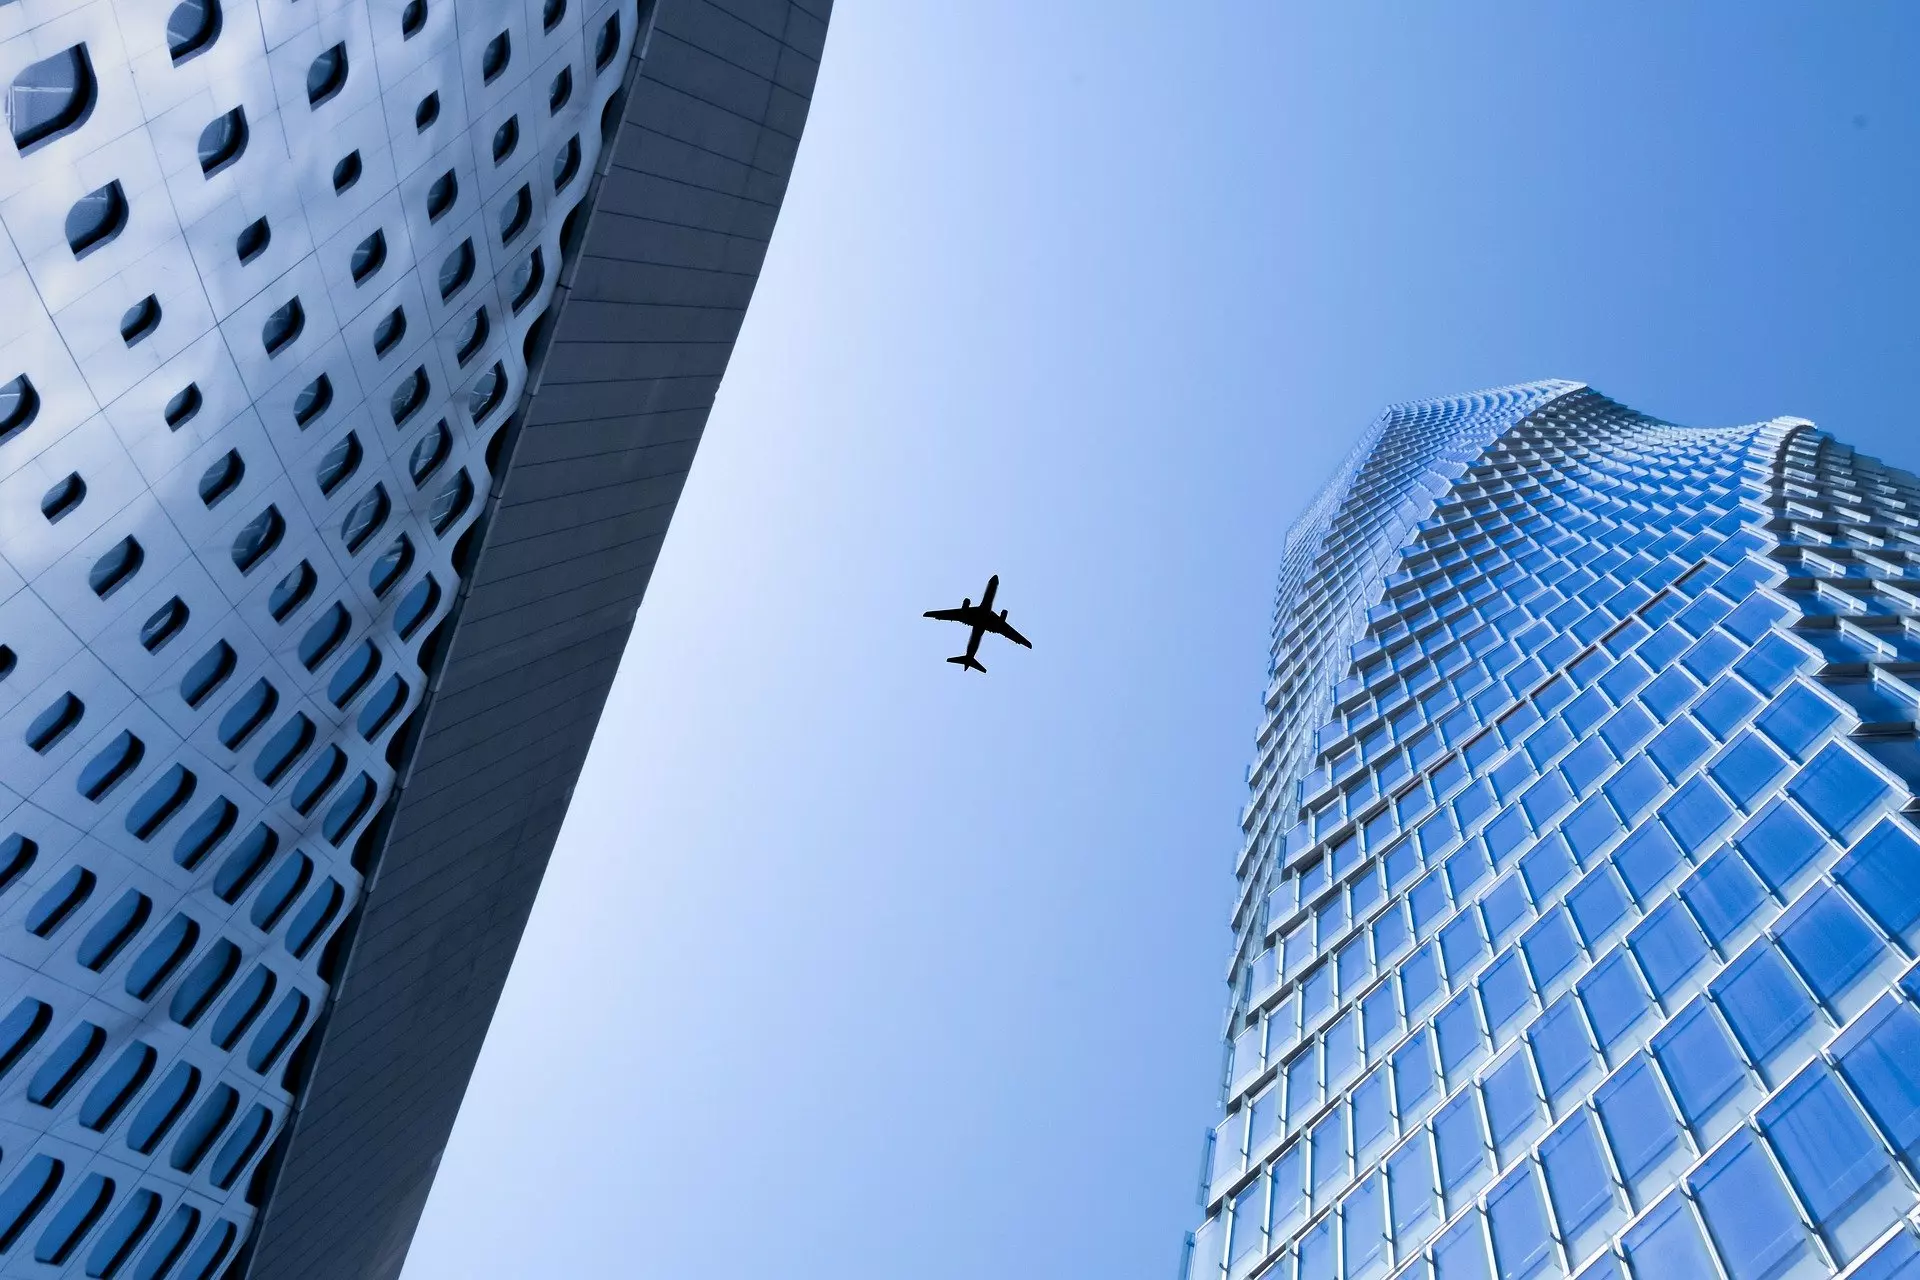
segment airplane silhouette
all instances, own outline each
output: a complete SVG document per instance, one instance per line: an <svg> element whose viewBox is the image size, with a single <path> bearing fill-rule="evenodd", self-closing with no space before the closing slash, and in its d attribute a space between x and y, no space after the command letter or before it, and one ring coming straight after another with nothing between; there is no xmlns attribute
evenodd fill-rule
<svg viewBox="0 0 1920 1280"><path fill-rule="evenodd" d="M965 654L948 658L948 662L983 673L987 670L975 657L983 635L990 632L1003 636L1024 647L1032 648L1031 642L1017 632L1007 621L1007 612L1004 608L996 614L991 607L1000 581L996 574L988 580L981 603L976 606L967 598L959 608L928 611L923 616L937 620L959 622L971 627L971 632Z"/></svg>

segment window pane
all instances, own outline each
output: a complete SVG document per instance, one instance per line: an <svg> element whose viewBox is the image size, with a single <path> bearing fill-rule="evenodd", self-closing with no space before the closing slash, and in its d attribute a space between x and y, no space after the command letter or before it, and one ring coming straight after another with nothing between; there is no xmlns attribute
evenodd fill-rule
<svg viewBox="0 0 1920 1280"><path fill-rule="evenodd" d="M1697 854L1734 814L1732 807L1707 779L1700 777L1689 782L1661 808L1660 817L1689 854Z"/></svg>
<svg viewBox="0 0 1920 1280"><path fill-rule="evenodd" d="M1626 916L1629 904L1626 892L1611 864L1606 862L1568 893L1567 903L1584 941L1590 949Z"/></svg>
<svg viewBox="0 0 1920 1280"><path fill-rule="evenodd" d="M1747 860L1776 892L1782 890L1806 867L1816 860L1828 847L1825 837L1790 805L1776 799L1735 841Z"/></svg>
<svg viewBox="0 0 1920 1280"><path fill-rule="evenodd" d="M1723 848L1712 856L1682 886L1680 894L1700 922L1710 940L1718 946L1737 933L1767 899L1766 891L1753 871L1733 848Z"/></svg>
<svg viewBox="0 0 1920 1280"><path fill-rule="evenodd" d="M1731 1280L1771 1280L1790 1275L1825 1275L1827 1270L1818 1263L1792 1201L1764 1154L1756 1147L1749 1131L1743 1131L1708 1158L1690 1180L1703 1215Z"/></svg>
<svg viewBox="0 0 1920 1280"><path fill-rule="evenodd" d="M1301 1141L1293 1144L1276 1159L1270 1170L1272 1188L1270 1218L1271 1231L1277 1237L1290 1232L1307 1216L1304 1185L1305 1143Z"/></svg>
<svg viewBox="0 0 1920 1280"><path fill-rule="evenodd" d="M1704 999L1696 999L1652 1042L1652 1051L1665 1073L1687 1121L1697 1127L1710 1119L1723 1103L1735 1096L1747 1082L1744 1064L1711 1007Z"/></svg>
<svg viewBox="0 0 1920 1280"><path fill-rule="evenodd" d="M1542 1084L1550 1101L1558 1104L1568 1090L1594 1066L1596 1059L1581 1016L1571 997L1567 996L1557 1001L1534 1025L1528 1034Z"/></svg>
<svg viewBox="0 0 1920 1280"><path fill-rule="evenodd" d="M1569 969L1579 955L1578 944L1570 922L1564 910L1557 907L1523 937L1522 947L1533 973L1536 986L1544 990Z"/></svg>
<svg viewBox="0 0 1920 1280"><path fill-rule="evenodd" d="M1654 993L1664 1001L1709 957L1708 943L1687 912L1676 901L1668 900L1653 912L1629 937L1629 944Z"/></svg>
<svg viewBox="0 0 1920 1280"><path fill-rule="evenodd" d="M1503 1032L1531 1008L1531 993L1520 955L1510 951L1480 978L1479 988L1487 1024L1497 1046L1501 1043Z"/></svg>
<svg viewBox="0 0 1920 1280"><path fill-rule="evenodd" d="M1515 1054L1485 1077L1482 1086L1496 1152L1502 1162L1517 1152L1538 1126L1542 1114L1528 1060L1524 1054Z"/></svg>
<svg viewBox="0 0 1920 1280"><path fill-rule="evenodd" d="M1681 1129L1645 1058L1637 1058L1594 1096L1621 1173L1636 1201L1642 1202L1664 1187L1666 1180L1688 1160L1688 1149Z"/></svg>
<svg viewBox="0 0 1920 1280"><path fill-rule="evenodd" d="M1379 1177L1375 1175L1364 1180L1343 1201L1341 1212L1345 1280L1366 1280L1384 1273L1387 1261L1387 1237L1384 1213L1384 1197Z"/></svg>
<svg viewBox="0 0 1920 1280"><path fill-rule="evenodd" d="M1579 992L1602 1048L1610 1054L1652 1010L1652 1004L1625 952L1616 950L1579 984Z"/></svg>
<svg viewBox="0 0 1920 1280"><path fill-rule="evenodd" d="M1781 1095L1761 1111L1758 1118L1814 1221L1823 1229L1843 1264L1855 1257L1910 1206L1912 1198L1901 1184L1884 1149L1824 1067L1816 1066L1790 1082Z"/></svg>
<svg viewBox="0 0 1920 1280"><path fill-rule="evenodd" d="M1912 944L1920 933L1914 926L1920 919L1920 846L1907 826L1891 818L1883 821L1836 866L1835 876L1884 928Z"/></svg>
<svg viewBox="0 0 1920 1280"><path fill-rule="evenodd" d="M1879 805L1891 788L1885 780L1859 760L1847 747L1836 741L1829 744L1788 786L1788 793L1801 802L1828 831L1843 838L1858 822Z"/></svg>
<svg viewBox="0 0 1920 1280"><path fill-rule="evenodd" d="M1862 1017L1837 1043L1835 1049L1840 1069L1894 1148L1903 1153L1912 1167L1920 1155L1920 1013L1903 1001L1892 1001Z"/></svg>
<svg viewBox="0 0 1920 1280"><path fill-rule="evenodd" d="M1523 1164L1489 1195L1487 1209L1499 1280L1526 1280L1545 1275L1563 1275L1549 1230L1544 1203L1530 1164Z"/></svg>
<svg viewBox="0 0 1920 1280"><path fill-rule="evenodd" d="M1388 1160L1387 1170L1394 1234L1400 1253L1404 1254L1419 1247L1439 1221L1433 1182L1431 1146L1426 1131L1422 1129Z"/></svg>
<svg viewBox="0 0 1920 1280"><path fill-rule="evenodd" d="M1354 1135L1357 1158L1363 1163L1370 1161L1392 1141L1394 1129L1389 1103L1387 1078L1385 1068L1374 1071L1354 1089L1352 1096Z"/></svg>
<svg viewBox="0 0 1920 1280"><path fill-rule="evenodd" d="M1542 1143L1540 1154L1554 1211L1574 1265L1610 1236L1627 1215L1611 1179L1591 1113L1582 1109Z"/></svg>
<svg viewBox="0 0 1920 1280"><path fill-rule="evenodd" d="M1880 937L1838 892L1823 886L1791 913L1791 918L1778 930L1780 944L1814 991L1832 1004L1888 952Z"/></svg>
<svg viewBox="0 0 1920 1280"><path fill-rule="evenodd" d="M1394 1054L1392 1063L1398 1111L1403 1123L1409 1123L1422 1113L1423 1105L1431 1100L1435 1092L1435 1075L1426 1033L1423 1029Z"/></svg>
<svg viewBox="0 0 1920 1280"><path fill-rule="evenodd" d="M1489 1170L1489 1155L1477 1101L1470 1089L1447 1105L1435 1118L1433 1127L1442 1185L1450 1210L1476 1191Z"/></svg>
<svg viewBox="0 0 1920 1280"><path fill-rule="evenodd" d="M1480 1214L1475 1210L1456 1225L1436 1244L1433 1257L1436 1280L1490 1280L1486 1245L1481 1228Z"/></svg>
<svg viewBox="0 0 1920 1280"><path fill-rule="evenodd" d="M1710 989L1751 1058L1763 1067L1801 1035L1816 1017L1816 1007L1777 952L1764 944L1750 950L1741 960L1736 961Z"/></svg>
<svg viewBox="0 0 1920 1280"><path fill-rule="evenodd" d="M1639 1280L1720 1280L1686 1200L1676 1194L1668 1197L1623 1238L1623 1244Z"/></svg>

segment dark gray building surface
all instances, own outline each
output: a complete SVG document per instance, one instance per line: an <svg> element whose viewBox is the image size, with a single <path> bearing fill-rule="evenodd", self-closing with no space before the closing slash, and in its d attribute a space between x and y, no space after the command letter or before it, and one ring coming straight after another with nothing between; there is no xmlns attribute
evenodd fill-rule
<svg viewBox="0 0 1920 1280"><path fill-rule="evenodd" d="M786 188L822 53L831 0L659 0L629 76L629 90L570 280L556 303L554 326L453 618L317 1042L307 1047L296 1121L267 1178L262 1223L234 1272L261 1280L357 1280L399 1273L749 301Z"/></svg>

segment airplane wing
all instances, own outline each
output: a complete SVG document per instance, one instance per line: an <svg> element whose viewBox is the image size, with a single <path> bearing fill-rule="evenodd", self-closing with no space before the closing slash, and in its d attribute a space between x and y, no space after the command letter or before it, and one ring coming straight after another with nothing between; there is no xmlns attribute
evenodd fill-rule
<svg viewBox="0 0 1920 1280"><path fill-rule="evenodd" d="M928 611L922 615L927 618L945 621L964 622L969 622L971 610L960 608Z"/></svg>
<svg viewBox="0 0 1920 1280"><path fill-rule="evenodd" d="M1024 647L1032 648L1031 642L1024 637L1007 622L995 615L987 626L996 633Z"/></svg>

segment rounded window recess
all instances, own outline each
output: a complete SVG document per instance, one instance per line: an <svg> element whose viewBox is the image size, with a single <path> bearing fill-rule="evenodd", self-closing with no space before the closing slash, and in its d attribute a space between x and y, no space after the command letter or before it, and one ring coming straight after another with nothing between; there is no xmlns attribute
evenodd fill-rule
<svg viewBox="0 0 1920 1280"><path fill-rule="evenodd" d="M436 535L444 535L469 507L473 496L473 485L464 467L452 476L434 497L429 510L429 522Z"/></svg>
<svg viewBox="0 0 1920 1280"><path fill-rule="evenodd" d="M438 469L450 452L451 433L446 422L443 418L438 422L416 443L409 460L409 474L416 487L422 486Z"/></svg>
<svg viewBox="0 0 1920 1280"><path fill-rule="evenodd" d="M403 340L407 327L407 322L403 307L396 307L377 325L373 338L373 348L377 358L384 358Z"/></svg>
<svg viewBox="0 0 1920 1280"><path fill-rule="evenodd" d="M236 255L243 265L251 262L266 250L271 240L271 231L267 219L263 217L257 219L244 228L236 239Z"/></svg>
<svg viewBox="0 0 1920 1280"><path fill-rule="evenodd" d="M357 553L386 520L391 506L385 487L377 484L351 508L342 523L341 535L349 553Z"/></svg>
<svg viewBox="0 0 1920 1280"><path fill-rule="evenodd" d="M448 300L469 282L474 272L477 258L472 242L469 238L451 251L443 261L438 274L438 284L440 295L444 301Z"/></svg>
<svg viewBox="0 0 1920 1280"><path fill-rule="evenodd" d="M422 99L415 110L415 123L417 132L423 132L437 121L440 111L440 100L437 91L431 91Z"/></svg>
<svg viewBox="0 0 1920 1280"><path fill-rule="evenodd" d="M347 54L343 43L337 43L314 59L309 68L306 81L307 94L311 108L318 107L338 94L346 83L348 72Z"/></svg>
<svg viewBox="0 0 1920 1280"><path fill-rule="evenodd" d="M298 759L311 745L317 732L311 720L303 714L297 712L267 741L255 763L254 773L257 779L268 786L278 786ZM269 920L260 926L270 928L273 921Z"/></svg>
<svg viewBox="0 0 1920 1280"><path fill-rule="evenodd" d="M263 724L278 705L279 695L270 682L261 678L233 705L222 719L218 729L219 740L230 749L235 750Z"/></svg>
<svg viewBox="0 0 1920 1280"><path fill-rule="evenodd" d="M450 210L457 199L458 191L457 178L452 170L449 170L434 181L428 192L426 200L426 209L430 222L436 222Z"/></svg>
<svg viewBox="0 0 1920 1280"><path fill-rule="evenodd" d="M172 398L164 409L163 417L170 430L178 430L196 415L202 406L203 396L196 384L190 384Z"/></svg>
<svg viewBox="0 0 1920 1280"><path fill-rule="evenodd" d="M269 316L262 329L262 345L270 357L275 357L296 340L304 327L304 309L296 296Z"/></svg>
<svg viewBox="0 0 1920 1280"><path fill-rule="evenodd" d="M549 32L553 30L565 16L567 5L565 0L545 0L543 7L543 30Z"/></svg>
<svg viewBox="0 0 1920 1280"><path fill-rule="evenodd" d="M173 9L167 23L166 32L169 55L175 66L210 47L220 34L223 13L217 0L184 0Z"/></svg>
<svg viewBox="0 0 1920 1280"><path fill-rule="evenodd" d="M581 148L578 134L570 138L555 160L554 167L554 187L556 192L564 189L577 173L581 162Z"/></svg>
<svg viewBox="0 0 1920 1280"><path fill-rule="evenodd" d="M549 100L550 114L557 114L570 99L573 85L571 67L562 67L552 80L549 91Z"/></svg>
<svg viewBox="0 0 1920 1280"><path fill-rule="evenodd" d="M136 540L130 536L123 539L98 559L90 572L89 583L95 594L103 599L114 593L136 574L144 560L144 551Z"/></svg>
<svg viewBox="0 0 1920 1280"><path fill-rule="evenodd" d="M595 60L596 70L603 71L613 62L618 51L620 36L619 15L616 13L609 17L602 27L597 40L595 52Z"/></svg>
<svg viewBox="0 0 1920 1280"><path fill-rule="evenodd" d="M508 204L503 207L500 218L500 240L503 245L508 244L529 225L532 212L532 201L530 188L523 184Z"/></svg>
<svg viewBox="0 0 1920 1280"><path fill-rule="evenodd" d="M75 259L83 258L118 235L126 225L129 209L121 184L115 180L85 195L72 206L65 220L65 235Z"/></svg>
<svg viewBox="0 0 1920 1280"><path fill-rule="evenodd" d="M323 373L310 382L297 396L294 405L294 416L296 424L301 430L305 430L329 408L335 398L330 378Z"/></svg>
<svg viewBox="0 0 1920 1280"><path fill-rule="evenodd" d="M190 707L197 708L231 675L237 664L237 655L231 646L224 641L218 641L198 659L182 678L179 691L183 700Z"/></svg>
<svg viewBox="0 0 1920 1280"><path fill-rule="evenodd" d="M17 664L17 654L8 646L0 643L0 681L4 680L11 675ZM0 889L4 889L4 884L0 884Z"/></svg>
<svg viewBox="0 0 1920 1280"><path fill-rule="evenodd" d="M99 802L134 770L144 757L145 747L141 739L127 731L122 731L108 746L95 756L81 772L76 782L76 788L83 797L92 802Z"/></svg>
<svg viewBox="0 0 1920 1280"><path fill-rule="evenodd" d="M344 605L336 602L312 624L300 642L298 653L301 664L310 671L318 667L338 646L346 637L352 625L351 615Z"/></svg>
<svg viewBox="0 0 1920 1280"><path fill-rule="evenodd" d="M155 295L149 295L124 313L120 323L120 334L126 346L132 347L149 336L156 330L161 318L161 307Z"/></svg>
<svg viewBox="0 0 1920 1280"><path fill-rule="evenodd" d="M475 312L466 332L456 353L458 364L463 368L481 351L490 335L490 319L484 306Z"/></svg>
<svg viewBox="0 0 1920 1280"><path fill-rule="evenodd" d="M198 484L198 494L204 505L210 509L229 496L238 486L245 473L245 465L237 450L230 450L205 470Z"/></svg>
<svg viewBox="0 0 1920 1280"><path fill-rule="evenodd" d="M40 397L29 379L23 373L0 386L0 444L9 441L30 425L37 415L40 404Z"/></svg>
<svg viewBox="0 0 1920 1280"><path fill-rule="evenodd" d="M476 384L469 396L469 416L477 425L496 409L504 397L507 385L507 379L502 364L496 363Z"/></svg>
<svg viewBox="0 0 1920 1280"><path fill-rule="evenodd" d="M428 11L426 0L408 0L401 17L401 28L403 39L410 39L422 30L426 22Z"/></svg>
<svg viewBox="0 0 1920 1280"><path fill-rule="evenodd" d="M277 851L280 839L266 824L257 824L224 860L211 885L217 897L231 904L244 894ZM267 694L272 695L272 690L268 686Z"/></svg>
<svg viewBox="0 0 1920 1280"><path fill-rule="evenodd" d="M518 314L537 296L544 279L544 266L541 250L536 247L515 274L513 285L514 295L510 304L514 313Z"/></svg>
<svg viewBox="0 0 1920 1280"><path fill-rule="evenodd" d="M363 456L363 450L356 434L350 431L344 438L331 447L321 460L316 471L316 480L323 496L331 496L338 488L357 468Z"/></svg>
<svg viewBox="0 0 1920 1280"><path fill-rule="evenodd" d="M354 250L350 262L350 272L356 286L362 284L376 272L385 262L387 255L386 241L383 232L377 229L358 244Z"/></svg>
<svg viewBox="0 0 1920 1280"><path fill-rule="evenodd" d="M200 135L198 143L198 157L204 175L210 177L237 160L244 151L249 137L249 131L243 108L234 108L207 125Z"/></svg>
<svg viewBox="0 0 1920 1280"><path fill-rule="evenodd" d="M394 392L390 400L391 417L396 426L402 424L418 410L427 397L430 390L430 381L422 365L416 368Z"/></svg>
<svg viewBox="0 0 1920 1280"><path fill-rule="evenodd" d="M87 491L86 483L77 472L73 472L47 490L41 501L41 510L44 518L50 523L57 523L75 510L85 498Z"/></svg>
<svg viewBox="0 0 1920 1280"><path fill-rule="evenodd" d="M285 532L285 520L275 506L270 505L239 532L231 548L231 559L243 575L252 571L276 548Z"/></svg>
<svg viewBox="0 0 1920 1280"><path fill-rule="evenodd" d="M191 869L199 864L235 827L239 814L237 807L224 797L218 797L207 805L198 817L183 831L174 848L173 859L180 866Z"/></svg>
<svg viewBox="0 0 1920 1280"><path fill-rule="evenodd" d="M440 602L442 591L432 575L428 573L407 593L396 610L394 625L396 632L403 641L410 640L433 613Z"/></svg>
<svg viewBox="0 0 1920 1280"><path fill-rule="evenodd" d="M484 83L490 83L496 79L504 72L510 61L511 55L511 47L509 34L503 31L491 40L483 51L481 69Z"/></svg>
<svg viewBox="0 0 1920 1280"><path fill-rule="evenodd" d="M397 536L381 555L372 563L369 573L369 585L377 597L384 597L412 566L414 555L413 545L405 533Z"/></svg>
<svg viewBox="0 0 1920 1280"><path fill-rule="evenodd" d="M495 132L492 142L493 160L497 167L510 158L517 145L519 134L518 117L509 117Z"/></svg>
<svg viewBox="0 0 1920 1280"><path fill-rule="evenodd" d="M96 82L85 44L77 44L25 68L11 83L7 100L7 117L15 147L24 155L78 128L90 114L96 98Z"/></svg>
<svg viewBox="0 0 1920 1280"><path fill-rule="evenodd" d="M302 560L296 567L283 577L270 594L268 605L270 615L276 623L282 623L311 596L317 583L317 574L309 562Z"/></svg>
<svg viewBox="0 0 1920 1280"><path fill-rule="evenodd" d="M179 634L189 620L190 610L181 597L175 596L153 613L142 625L140 632L140 644L149 652L157 652Z"/></svg>
<svg viewBox="0 0 1920 1280"><path fill-rule="evenodd" d="M357 182L361 175L363 166L359 150L354 150L337 163L332 174L332 184L337 195L343 193Z"/></svg>
<svg viewBox="0 0 1920 1280"><path fill-rule="evenodd" d="M197 781L195 775L183 766L176 764L158 781L151 785L126 817L126 829L142 842L148 840L189 802L195 790Z"/></svg>
<svg viewBox="0 0 1920 1280"><path fill-rule="evenodd" d="M84 714L85 704L75 695L69 691L51 704L31 722L25 732L24 739L29 748L37 754L45 754L79 723Z"/></svg>
<svg viewBox="0 0 1920 1280"><path fill-rule="evenodd" d="M338 708L344 708L367 684L379 671L381 664L381 651L370 639L362 643L337 669L328 686L327 699Z"/></svg>

